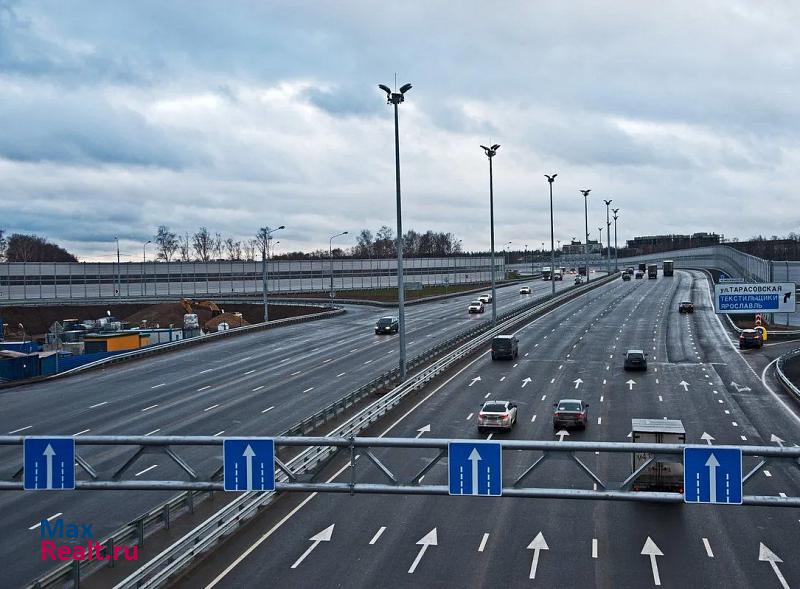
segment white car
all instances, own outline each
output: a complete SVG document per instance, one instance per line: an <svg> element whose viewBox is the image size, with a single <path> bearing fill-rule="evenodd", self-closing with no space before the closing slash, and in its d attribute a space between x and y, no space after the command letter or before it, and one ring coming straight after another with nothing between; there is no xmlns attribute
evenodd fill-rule
<svg viewBox="0 0 800 589"><path fill-rule="evenodd" d="M484 293L479 296L479 300L483 303L487 304L492 302L492 297L491 293Z"/></svg>
<svg viewBox="0 0 800 589"><path fill-rule="evenodd" d="M530 295L531 293L531 288L528 286L524 286L520 288L519 293L521 295Z"/></svg>
<svg viewBox="0 0 800 589"><path fill-rule="evenodd" d="M517 421L517 407L516 403L508 401L485 401L476 417L477 428L480 434L487 429L504 430L510 432Z"/></svg>
<svg viewBox="0 0 800 589"><path fill-rule="evenodd" d="M479 301L473 301L469 304L468 311L470 314L477 313L484 313L485 309L483 302Z"/></svg>

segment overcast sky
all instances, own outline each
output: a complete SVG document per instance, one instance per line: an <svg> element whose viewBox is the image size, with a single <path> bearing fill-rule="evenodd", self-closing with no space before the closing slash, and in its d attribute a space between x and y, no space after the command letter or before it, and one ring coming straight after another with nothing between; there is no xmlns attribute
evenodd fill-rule
<svg viewBox="0 0 800 589"><path fill-rule="evenodd" d="M400 112L404 228L453 232L467 249L489 249L488 163L478 144L502 144L494 160L496 244L535 245L549 240L549 203L545 173L559 173L554 186L555 239L582 238L584 225L582 188L589 188L589 229L593 239L605 221L604 197L620 208L619 240L649 234L712 231L743 238L800 231L800 34L800 3L795 1L577 2L363 2L35 1L0 0L0 229L43 235L85 259L111 259L115 234L133 261L161 223L182 234L206 225L211 231L246 240L262 225L285 225L278 251L326 247L333 233L395 225L393 118L378 84L413 83Z"/></svg>

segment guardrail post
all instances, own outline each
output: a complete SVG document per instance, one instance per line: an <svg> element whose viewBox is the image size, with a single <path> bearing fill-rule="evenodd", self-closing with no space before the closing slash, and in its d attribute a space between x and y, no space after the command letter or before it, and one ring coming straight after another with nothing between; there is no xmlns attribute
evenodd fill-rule
<svg viewBox="0 0 800 589"><path fill-rule="evenodd" d="M107 543L106 550L106 555L111 557L109 558L108 563L109 568L113 568L115 565L114 550L115 542L113 537L110 537Z"/></svg>
<svg viewBox="0 0 800 589"><path fill-rule="evenodd" d="M162 516L164 524L164 529L170 529L170 504L166 503L163 508L163 512Z"/></svg>
<svg viewBox="0 0 800 589"><path fill-rule="evenodd" d="M351 473L350 482L350 492L351 496L354 495L353 489L355 484L355 473L356 469L354 437L351 435L349 439L350 443L350 459Z"/></svg>

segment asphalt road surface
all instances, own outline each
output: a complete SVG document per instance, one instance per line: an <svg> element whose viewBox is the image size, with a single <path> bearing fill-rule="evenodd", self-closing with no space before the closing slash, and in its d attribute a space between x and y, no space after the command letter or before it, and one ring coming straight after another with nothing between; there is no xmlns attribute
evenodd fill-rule
<svg viewBox="0 0 800 589"><path fill-rule="evenodd" d="M240 336L140 361L126 363L64 379L23 386L1 392L0 433L20 435L275 435L398 364L397 336L374 336L373 325L378 317L392 313L391 309L351 306L344 316ZM69 523L91 523L96 540L146 512L175 493L90 491L37 493L9 491L0 494L0 511L3 515L0 551L5 557L3 586L17 586L53 567L41 561L40 520L59 516ZM490 321L490 305L484 315L467 315L467 304L478 295L470 295L410 306L406 309L408 358L476 322ZM150 480L186 479L186 475L164 455L144 455L126 477ZM498 313L549 292L550 283L532 279L533 295L518 295L519 284L498 289ZM110 473L122 464L119 451L107 448L83 448L80 454L99 470ZM0 467L6 480L21 467L21 447L0 448ZM179 454L201 473L211 473L219 466L222 459L200 460L197 452L180 449ZM556 284L559 290L573 285L567 280Z"/></svg>
<svg viewBox="0 0 800 589"><path fill-rule="evenodd" d="M222 547L179 582L178 587L259 587L265 584L288 587L654 587L799 587L800 561L797 557L800 511L790 508L644 504L624 502L543 499L315 494L291 496ZM675 277L612 283L535 321L519 331L520 357L516 362L492 362L488 352L472 362L404 416L392 416L380 433L393 437L416 437L420 427L430 424L429 438L487 438L477 432L474 416L484 399L512 399L519 404L519 422L510 434L493 434L493 439L555 439L551 404L560 398L581 398L590 404L590 423L585 431L570 431L568 440L627 441L633 418L682 419L689 443L703 444L703 433L710 434L712 444L774 445L773 434L789 445L800 443L798 405L780 391L764 384L749 363L764 351L739 352L713 311L705 275L700 272L677 271ZM747 495L799 495L800 479L796 466L775 462L761 468L744 489ZM550 461L528 481L532 486L592 489L594 484L571 461ZM402 481L413 477L436 451L380 450L374 452ZM581 453L581 459L604 480L623 480L631 470L630 455ZM538 454L505 451L503 468L506 484L524 471ZM649 353L649 370L643 374L622 371L624 350L640 348ZM425 484L447 484L447 465L444 459L425 476ZM357 480L385 482L372 464L360 459ZM695 302L695 314L677 314L678 301L689 298ZM776 554L782 561L759 560ZM745 472L755 464L745 459Z"/></svg>

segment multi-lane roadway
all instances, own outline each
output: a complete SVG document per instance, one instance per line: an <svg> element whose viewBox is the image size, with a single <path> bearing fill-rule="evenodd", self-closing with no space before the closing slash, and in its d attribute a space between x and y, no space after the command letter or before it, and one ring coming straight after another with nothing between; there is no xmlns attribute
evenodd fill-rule
<svg viewBox="0 0 800 589"><path fill-rule="evenodd" d="M796 558L800 519L797 508L648 504L574 500L376 495L289 495L178 582L181 587L253 587L268 584L298 587L473 587L537 585L547 587L784 587L800 585L800 561ZM749 364L761 351L739 352L712 308L705 273L679 270L673 278L613 282L542 317L519 330L520 358L511 362L493 362L487 350L405 413L391 416L369 435L416 437L423 426L431 425L424 435L439 438L487 438L476 430L475 413L485 399L512 399L519 404L519 422L510 434L493 434L494 439L553 440L552 402L577 396L590 403L590 420L586 431L570 431L569 440L628 441L632 418L682 419L689 443L767 445L800 443L798 405L763 381ZM762 467L744 489L748 495L800 496L800 478L796 466L776 463ZM593 489L593 483L570 461L550 461L528 481L536 486ZM403 481L413 476L435 455L434 449L413 454L385 449L374 453ZM589 453L580 456L603 480L621 480L630 473L630 456ZM503 468L507 482L525 470L535 457L525 452L505 452ZM633 347L649 352L647 373L625 373L622 368L623 353ZM447 484L447 463L442 461L425 475L425 484ZM360 482L381 480L367 460L357 469ZM695 301L695 314L677 314L678 303L686 298ZM347 481L350 475L345 467L329 479ZM746 471L756 463L746 459Z"/></svg>
<svg viewBox="0 0 800 589"><path fill-rule="evenodd" d="M397 336L375 336L372 328L376 319L392 310L365 306L349 306L344 316L249 334L80 375L6 390L1 393L0 433L22 435L275 435L397 364ZM62 517L67 522L93 524L95 539L103 536L168 498L169 494L153 492L112 492L38 493L6 492L0 494L3 536L0 546L7 557L3 580L13 587L30 580L52 565L39 559L39 523L42 518ZM478 322L490 320L490 305L484 315L467 315L467 304L478 295L467 295L407 307L408 357ZM187 477L165 456L148 455L138 461L126 478L155 480ZM550 292L550 283L532 279L533 295L518 295L519 285L497 289L498 313ZM121 465L120 453L109 449L89 448L80 453L104 473ZM21 466L19 447L0 449L0 466L9 478ZM210 473L220 465L219 459L197 462L197 452L180 452L203 473ZM556 284L560 290L572 285L567 281Z"/></svg>

